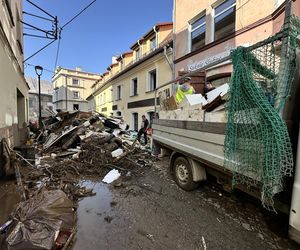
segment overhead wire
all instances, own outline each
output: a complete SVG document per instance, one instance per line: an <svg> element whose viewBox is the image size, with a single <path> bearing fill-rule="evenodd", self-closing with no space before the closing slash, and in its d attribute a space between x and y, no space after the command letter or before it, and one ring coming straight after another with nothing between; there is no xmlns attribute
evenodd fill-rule
<svg viewBox="0 0 300 250"><path fill-rule="evenodd" d="M92 1L92 2L88 4L88 5L72 18L61 27L59 28L58 43L56 54L55 63L54 72L56 68L57 67L59 55L60 47L60 43L62 38L61 37L61 32L63 31L63 27L64 28L68 25L73 21L86 10L93 4L97 1L95 0Z"/></svg>

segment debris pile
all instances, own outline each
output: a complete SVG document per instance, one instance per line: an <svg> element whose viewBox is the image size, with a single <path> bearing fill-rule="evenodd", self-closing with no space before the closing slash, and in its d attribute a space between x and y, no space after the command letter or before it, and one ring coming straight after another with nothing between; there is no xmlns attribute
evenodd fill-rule
<svg viewBox="0 0 300 250"><path fill-rule="evenodd" d="M73 113L65 112L55 113L44 122L44 126L42 132L31 128L31 139L27 141L26 150L18 149L20 153L10 149L6 142L2 141L0 145L1 152L1 168L6 175L12 168L17 178L19 190L23 201L16 205L15 209L4 225L0 226L0 233L5 233L5 243L7 249L31 249L35 248L42 249L65 249L75 233L74 213L79 198L95 195L92 188L85 187L85 180L101 180L106 183L112 183L118 179L113 185L117 187L122 186L124 181L129 181L132 176L137 176L143 173L145 167L151 166L152 161L149 157L150 153L137 141L135 132L129 130L129 126L120 118L109 118L97 113L77 111ZM34 148L39 153L34 157L28 147ZM19 170L21 160L26 166ZM25 151L30 153L24 155ZM37 144L32 145L36 140Z"/></svg>
<svg viewBox="0 0 300 250"><path fill-rule="evenodd" d="M42 187L49 189L61 189L75 202L79 197L94 195L93 191L87 189L79 184L79 179L90 178L102 178L111 171L120 171L118 176L124 176L129 173L137 175L143 171L143 167L147 167L151 165L151 160L149 160L149 152L145 151L143 146L137 141L135 132L128 130L129 126L121 119L117 118L110 118L98 113L76 111L75 113L61 112L56 114L45 121L44 129L36 137L40 143L39 148L40 154L31 170L25 176L25 189L28 194L38 190Z"/></svg>

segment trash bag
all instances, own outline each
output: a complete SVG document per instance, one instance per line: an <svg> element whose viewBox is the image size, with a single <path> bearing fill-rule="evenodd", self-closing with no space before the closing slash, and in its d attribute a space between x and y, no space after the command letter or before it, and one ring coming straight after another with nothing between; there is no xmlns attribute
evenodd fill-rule
<svg viewBox="0 0 300 250"><path fill-rule="evenodd" d="M14 219L15 223L14 227L8 232L6 239L6 248L9 250L17 250L25 249L29 250L34 249L52 249L59 232L62 231L71 231L75 224L75 219L72 200L71 202L67 196L62 190L51 190L53 191L42 190L38 194L26 201L19 203L12 214L12 218Z"/></svg>

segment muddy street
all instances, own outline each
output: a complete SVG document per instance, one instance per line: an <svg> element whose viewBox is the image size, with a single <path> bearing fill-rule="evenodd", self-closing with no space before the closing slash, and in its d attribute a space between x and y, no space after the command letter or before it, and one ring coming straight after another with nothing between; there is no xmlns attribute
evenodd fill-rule
<svg viewBox="0 0 300 250"><path fill-rule="evenodd" d="M211 185L205 184L195 191L191 192L186 192L182 190L175 184L167 170L166 162L159 162L152 168L145 168L142 175L137 178L132 178L109 185L95 181L88 181L84 184L90 188L94 188L95 196L80 199L77 211L78 220L77 225L77 232L71 249L77 250L86 248L93 249L298 249L299 246L287 239L285 228L288 223L287 218L279 215L273 215L267 212L252 202L246 201L227 194ZM277 227L272 226L275 220Z"/></svg>

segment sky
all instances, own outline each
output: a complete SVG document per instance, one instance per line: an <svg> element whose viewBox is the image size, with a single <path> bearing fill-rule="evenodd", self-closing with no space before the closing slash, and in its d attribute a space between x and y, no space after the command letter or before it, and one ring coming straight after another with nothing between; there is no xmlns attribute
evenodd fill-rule
<svg viewBox="0 0 300 250"><path fill-rule="evenodd" d="M62 30L57 66L72 68L79 66L85 71L95 73L103 73L110 64L112 56L117 55L130 50L130 46L136 42L139 38L153 27L156 23L172 21L172 8L173 0L98 0ZM59 25L62 26L89 4L93 0L30 0L53 16L57 16L59 21ZM36 77L34 69L34 65L39 65L44 68L42 79L51 80L55 66L56 56L58 45L57 40L48 47L30 59L25 64L25 75ZM24 59L26 59L52 40L47 39L24 36ZM30 24L45 30L52 30L52 22L23 14L23 21ZM51 18L24 0L23 3L23 8L25 12L30 13L52 19ZM34 31L29 27L24 24L24 33L39 35L44 35L44 33Z"/></svg>

